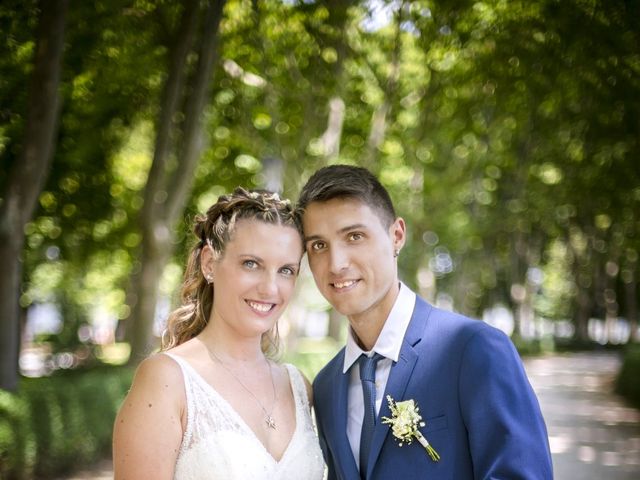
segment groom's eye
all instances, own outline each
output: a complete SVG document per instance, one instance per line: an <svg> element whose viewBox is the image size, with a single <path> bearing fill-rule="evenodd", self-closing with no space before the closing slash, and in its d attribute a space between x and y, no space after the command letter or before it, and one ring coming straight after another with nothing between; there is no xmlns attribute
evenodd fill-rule
<svg viewBox="0 0 640 480"><path fill-rule="evenodd" d="M326 247L324 242L314 242L311 247L313 251L318 251Z"/></svg>

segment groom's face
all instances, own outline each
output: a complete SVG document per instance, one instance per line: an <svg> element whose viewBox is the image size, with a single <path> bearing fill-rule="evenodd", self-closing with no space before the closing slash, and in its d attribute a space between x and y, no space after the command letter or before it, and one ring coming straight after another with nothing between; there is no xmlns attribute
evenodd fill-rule
<svg viewBox="0 0 640 480"><path fill-rule="evenodd" d="M390 227L386 227L376 211L357 199L345 198L336 198L322 202L313 202L308 205L303 216L305 243L310 267L319 290L338 312L356 321L380 316L386 318L394 302L397 283L397 265L394 256L394 249L403 247L405 233L403 219L397 219Z"/></svg>

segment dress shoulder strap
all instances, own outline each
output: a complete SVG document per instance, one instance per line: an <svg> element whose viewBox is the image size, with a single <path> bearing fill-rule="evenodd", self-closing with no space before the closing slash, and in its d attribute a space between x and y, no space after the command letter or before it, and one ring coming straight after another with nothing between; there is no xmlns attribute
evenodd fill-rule
<svg viewBox="0 0 640 480"><path fill-rule="evenodd" d="M186 427L183 435L182 446L188 445L190 444L194 429L195 395L193 384L193 373L192 368L187 361L179 356L169 352L163 352L161 353L169 357L177 363L181 370L183 378L186 403Z"/></svg>
<svg viewBox="0 0 640 480"><path fill-rule="evenodd" d="M287 369L290 379L293 391L297 401L304 407L309 408L308 394L305 382L303 377L301 373L298 368L291 364L286 363L288 364L284 364Z"/></svg>

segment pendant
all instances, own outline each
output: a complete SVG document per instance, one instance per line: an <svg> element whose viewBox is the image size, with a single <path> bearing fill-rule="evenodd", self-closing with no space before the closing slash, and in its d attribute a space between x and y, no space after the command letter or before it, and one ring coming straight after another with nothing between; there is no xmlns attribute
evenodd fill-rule
<svg viewBox="0 0 640 480"><path fill-rule="evenodd" d="M274 429L275 431L276 427L276 424L272 416L270 415L268 415L265 419L265 421L268 427Z"/></svg>

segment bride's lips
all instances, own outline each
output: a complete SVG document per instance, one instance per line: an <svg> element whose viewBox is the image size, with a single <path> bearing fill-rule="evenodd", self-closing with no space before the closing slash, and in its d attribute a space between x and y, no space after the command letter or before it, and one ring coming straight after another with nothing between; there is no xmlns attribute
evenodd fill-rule
<svg viewBox="0 0 640 480"><path fill-rule="evenodd" d="M245 300L248 306L256 313L260 315L267 315L275 308L276 304L274 303L257 301L253 300Z"/></svg>

